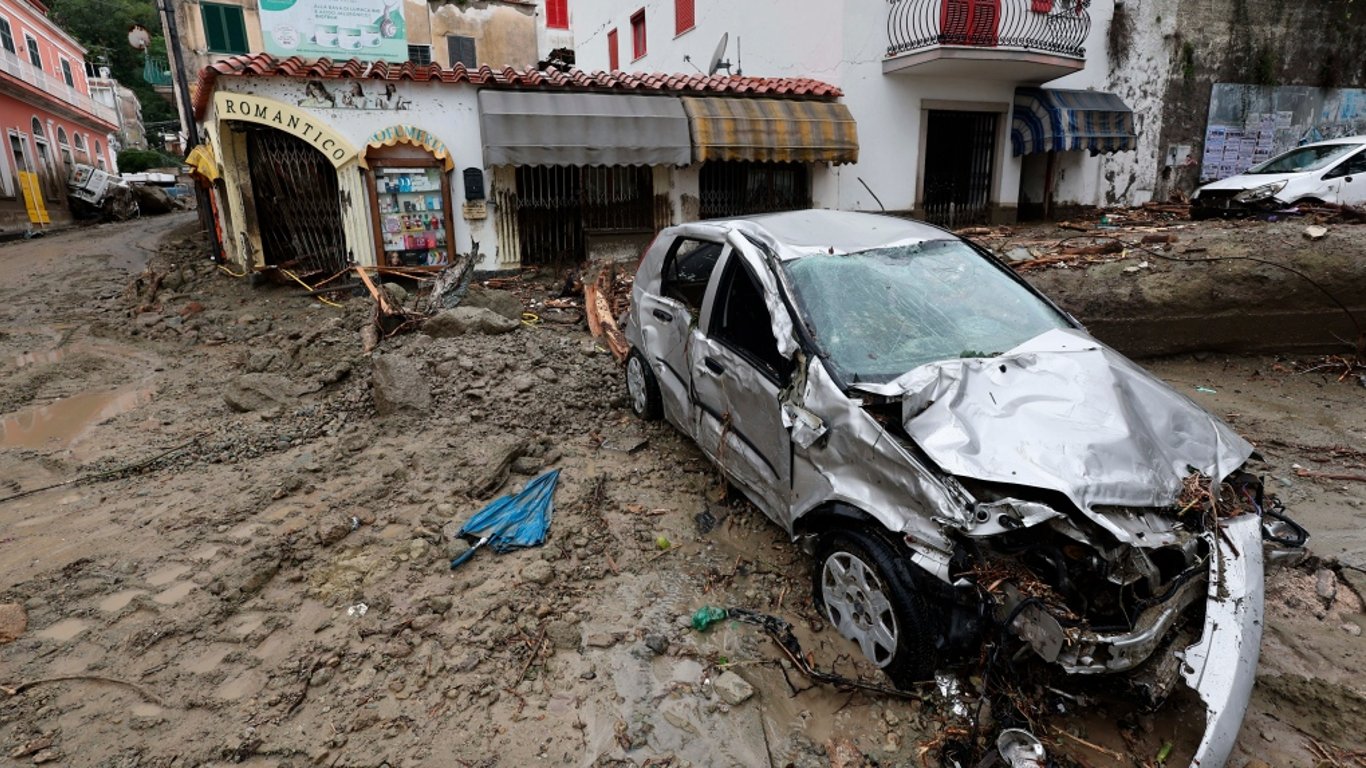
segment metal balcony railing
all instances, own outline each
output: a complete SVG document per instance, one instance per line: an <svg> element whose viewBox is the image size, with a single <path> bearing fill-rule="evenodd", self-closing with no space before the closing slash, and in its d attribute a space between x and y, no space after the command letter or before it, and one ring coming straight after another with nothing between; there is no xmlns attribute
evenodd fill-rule
<svg viewBox="0 0 1366 768"><path fill-rule="evenodd" d="M889 0L887 57L891 57L940 45L1020 49L1080 58L1084 58L1084 44L1091 27L1089 11L1090 0Z"/></svg>
<svg viewBox="0 0 1366 768"><path fill-rule="evenodd" d="M173 82L167 60L146 55L144 63L143 77L145 81L151 85L160 87L171 86Z"/></svg>
<svg viewBox="0 0 1366 768"><path fill-rule="evenodd" d="M6 74L36 87L53 97L97 118L114 125L119 125L117 114L113 108L97 102L87 94L67 85L65 81L36 67L4 49L0 49L0 71Z"/></svg>

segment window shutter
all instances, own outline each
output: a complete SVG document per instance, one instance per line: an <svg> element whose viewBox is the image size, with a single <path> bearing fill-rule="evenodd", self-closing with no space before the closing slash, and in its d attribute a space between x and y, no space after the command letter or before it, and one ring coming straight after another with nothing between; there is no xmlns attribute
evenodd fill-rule
<svg viewBox="0 0 1366 768"><path fill-rule="evenodd" d="M225 34L230 52L245 53L249 51L246 34L243 11L241 7L233 6L227 6L223 8L224 14Z"/></svg>
<svg viewBox="0 0 1366 768"><path fill-rule="evenodd" d="M1031 0L1031 9L1033 13L1046 14L1051 12L1053 7L1053 0Z"/></svg>
<svg viewBox="0 0 1366 768"><path fill-rule="evenodd" d="M478 65L477 61L475 41L473 37L451 35L447 37L450 66L454 66L458 63L463 63L467 70L476 69Z"/></svg>
<svg viewBox="0 0 1366 768"><path fill-rule="evenodd" d="M695 27L695 0L675 0L676 14L676 34L680 34Z"/></svg>
<svg viewBox="0 0 1366 768"><path fill-rule="evenodd" d="M613 71L619 70L619 57L618 32L615 28L608 32L607 38L607 42L609 50L609 69Z"/></svg>
<svg viewBox="0 0 1366 768"><path fill-rule="evenodd" d="M220 6L206 4L201 4L201 14L206 41L210 51L223 51L225 43L222 32L222 15Z"/></svg>
<svg viewBox="0 0 1366 768"><path fill-rule="evenodd" d="M970 23L968 44L972 45L993 46L997 45L997 36L1000 0L973 0L972 14Z"/></svg>
<svg viewBox="0 0 1366 768"><path fill-rule="evenodd" d="M569 24L567 4L568 0L547 0L546 7L546 19L547 27L554 29L569 29Z"/></svg>

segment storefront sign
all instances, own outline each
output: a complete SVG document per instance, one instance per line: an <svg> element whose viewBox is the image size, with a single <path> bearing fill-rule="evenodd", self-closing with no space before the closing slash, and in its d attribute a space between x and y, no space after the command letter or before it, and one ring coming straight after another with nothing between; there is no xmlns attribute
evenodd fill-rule
<svg viewBox="0 0 1366 768"><path fill-rule="evenodd" d="M255 95L219 91L214 97L216 114L219 120L239 120L270 126L291 134L305 141L328 157L335 167L339 167L357 155L357 151L334 130L322 123L318 117L291 105Z"/></svg>
<svg viewBox="0 0 1366 768"><path fill-rule="evenodd" d="M453 170L454 163L444 142L426 130L410 125L394 125L376 132L370 136L367 142L367 147L393 146L399 143L406 143L418 146L428 151L436 158L443 161L446 171Z"/></svg>
<svg viewBox="0 0 1366 768"><path fill-rule="evenodd" d="M260 0L259 13L265 49L268 53L284 57L299 55L309 58L329 57L335 60L354 58L402 62L408 60L406 29L402 0L350 0L344 3L333 0Z"/></svg>

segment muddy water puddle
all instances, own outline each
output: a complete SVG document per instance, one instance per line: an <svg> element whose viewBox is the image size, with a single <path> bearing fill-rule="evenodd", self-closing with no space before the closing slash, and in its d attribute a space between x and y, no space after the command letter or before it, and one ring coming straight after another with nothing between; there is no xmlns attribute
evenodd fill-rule
<svg viewBox="0 0 1366 768"><path fill-rule="evenodd" d="M152 387L141 383L106 391L87 392L62 399L47 405L26 408L0 417L0 448L62 449L71 447L86 437L102 422L135 409L151 401L156 390Z"/></svg>

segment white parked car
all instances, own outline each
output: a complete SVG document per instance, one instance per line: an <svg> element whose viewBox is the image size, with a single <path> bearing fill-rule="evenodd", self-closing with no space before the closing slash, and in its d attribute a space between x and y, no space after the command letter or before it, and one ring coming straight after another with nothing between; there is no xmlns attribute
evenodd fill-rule
<svg viewBox="0 0 1366 768"><path fill-rule="evenodd" d="M1278 210L1300 204L1331 204L1366 205L1366 135L1322 141L1300 146L1276 156L1241 173L1206 185L1197 190L1192 201L1192 216L1198 218L1240 213Z"/></svg>

